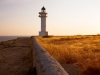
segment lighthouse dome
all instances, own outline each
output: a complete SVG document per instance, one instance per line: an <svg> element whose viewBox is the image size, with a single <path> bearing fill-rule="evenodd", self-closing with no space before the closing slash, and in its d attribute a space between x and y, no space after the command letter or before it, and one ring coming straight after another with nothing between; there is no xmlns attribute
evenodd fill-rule
<svg viewBox="0 0 100 75"><path fill-rule="evenodd" d="M44 6L43 6L41 10L46 10Z"/></svg>

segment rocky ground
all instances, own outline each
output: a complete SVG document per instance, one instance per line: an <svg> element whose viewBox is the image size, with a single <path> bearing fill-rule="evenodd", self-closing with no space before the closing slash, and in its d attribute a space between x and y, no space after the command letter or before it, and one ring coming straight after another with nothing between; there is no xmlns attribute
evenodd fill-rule
<svg viewBox="0 0 100 75"><path fill-rule="evenodd" d="M0 75L26 75L28 71L32 68L32 63L33 65L32 60L33 60L32 57L32 48L31 47L32 43L31 38L17 38L17 39L5 41L6 42L0 42Z"/></svg>

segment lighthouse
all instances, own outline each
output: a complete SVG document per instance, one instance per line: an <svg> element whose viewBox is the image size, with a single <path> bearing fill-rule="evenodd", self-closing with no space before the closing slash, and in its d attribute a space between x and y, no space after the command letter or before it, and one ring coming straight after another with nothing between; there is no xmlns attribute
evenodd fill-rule
<svg viewBox="0 0 100 75"><path fill-rule="evenodd" d="M47 18L46 14L47 15L45 7L44 6L41 8L41 12L39 12L39 16L41 19L41 31L39 32L39 36L48 36L48 32L46 30L46 16Z"/></svg>

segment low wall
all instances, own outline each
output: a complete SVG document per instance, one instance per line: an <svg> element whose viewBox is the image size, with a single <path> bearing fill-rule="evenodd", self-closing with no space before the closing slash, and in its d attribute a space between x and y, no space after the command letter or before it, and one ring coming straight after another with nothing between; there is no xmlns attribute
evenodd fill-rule
<svg viewBox="0 0 100 75"><path fill-rule="evenodd" d="M40 47L40 44L36 41L35 37L32 36L33 44L33 49L34 47L33 52L33 68L35 68L36 69L37 75L69 75L62 67L59 62L54 59L41 45Z"/></svg>

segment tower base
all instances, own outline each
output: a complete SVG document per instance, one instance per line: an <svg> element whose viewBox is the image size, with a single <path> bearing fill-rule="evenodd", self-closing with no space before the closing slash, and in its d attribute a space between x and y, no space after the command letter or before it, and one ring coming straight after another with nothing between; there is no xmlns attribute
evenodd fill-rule
<svg viewBox="0 0 100 75"><path fill-rule="evenodd" d="M40 31L39 34L39 36L48 36L48 32L46 31Z"/></svg>

